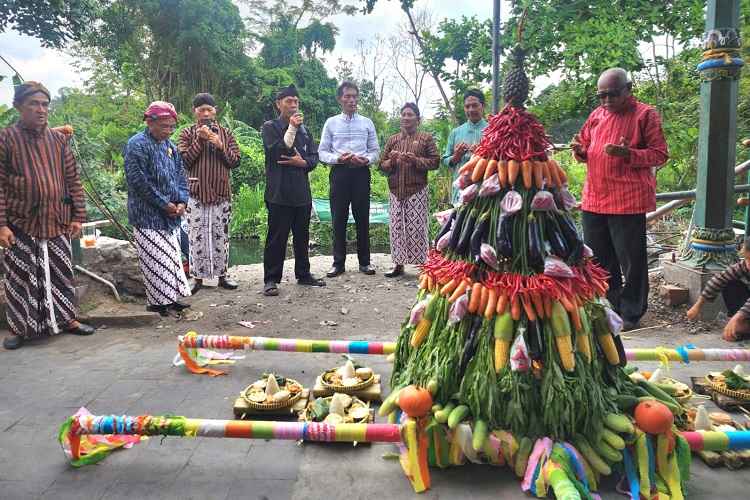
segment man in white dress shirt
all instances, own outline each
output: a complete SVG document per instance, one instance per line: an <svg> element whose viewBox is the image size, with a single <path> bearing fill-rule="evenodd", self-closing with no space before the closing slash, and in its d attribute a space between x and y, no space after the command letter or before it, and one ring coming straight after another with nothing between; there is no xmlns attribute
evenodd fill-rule
<svg viewBox="0 0 750 500"><path fill-rule="evenodd" d="M360 272L369 275L375 274L375 269L370 265L369 231L370 166L377 162L379 155L379 148L375 128L371 120L358 114L357 107L359 92L357 85L349 81L343 81L337 89L337 99L342 109L342 113L327 120L323 128L321 141L318 150L320 160L331 167L329 178L330 186L330 201L333 231L333 266L326 275L332 278L344 273L346 254L346 228L350 204L356 226L358 259Z"/></svg>

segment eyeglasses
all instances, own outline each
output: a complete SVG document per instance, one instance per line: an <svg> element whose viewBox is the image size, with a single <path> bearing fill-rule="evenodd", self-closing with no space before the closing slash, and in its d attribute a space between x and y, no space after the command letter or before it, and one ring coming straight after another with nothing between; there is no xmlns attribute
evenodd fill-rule
<svg viewBox="0 0 750 500"><path fill-rule="evenodd" d="M627 88L627 84L617 89L599 92L595 94L598 99L603 100L607 98L615 98L620 97L623 91Z"/></svg>

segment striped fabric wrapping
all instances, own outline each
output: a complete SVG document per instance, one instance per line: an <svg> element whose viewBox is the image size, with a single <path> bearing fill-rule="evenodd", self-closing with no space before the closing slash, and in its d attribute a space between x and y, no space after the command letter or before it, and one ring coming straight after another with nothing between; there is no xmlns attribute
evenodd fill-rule
<svg viewBox="0 0 750 500"><path fill-rule="evenodd" d="M27 339L60 333L60 329L76 318L75 296L70 243L66 236L60 236L50 239L37 239L14 227L16 243L5 251L4 261L6 277L5 284L5 294L7 303L6 314L11 333Z"/></svg>
<svg viewBox="0 0 750 500"><path fill-rule="evenodd" d="M261 421L194 419L182 417L156 416L144 415L139 416L115 415L87 415L71 417L69 429L70 435L107 435L111 434L132 435L160 435L196 437L293 440L300 440L330 442L401 442L401 426L394 424L341 424L335 425L322 423Z"/></svg>
<svg viewBox="0 0 750 500"><path fill-rule="evenodd" d="M191 295L190 288L181 261L179 241L179 227L171 230L158 230L135 227L134 232L136 248L138 253L140 265L143 275L148 305L168 305L176 302L179 298Z"/></svg>
<svg viewBox="0 0 750 500"><path fill-rule="evenodd" d="M197 335L189 333L179 338L180 343L186 348L230 349L235 350L249 349L271 351L323 353L348 353L378 355L387 355L395 352L395 342L367 341L335 341L255 337L207 335Z"/></svg>
<svg viewBox="0 0 750 500"><path fill-rule="evenodd" d="M671 361L681 362L692 361L728 361L733 362L750 361L750 349L712 349L690 348L680 347L676 349L654 348L648 349L644 348L630 349L625 349L627 361L660 361L664 359Z"/></svg>

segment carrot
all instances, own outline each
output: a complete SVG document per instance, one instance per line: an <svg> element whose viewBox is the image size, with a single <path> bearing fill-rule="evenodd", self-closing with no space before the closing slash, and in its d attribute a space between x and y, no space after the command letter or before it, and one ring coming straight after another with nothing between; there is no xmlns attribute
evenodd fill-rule
<svg viewBox="0 0 750 500"><path fill-rule="evenodd" d="M543 174L543 176L547 185L550 186L552 185L552 181L550 169L549 164L546 160L545 162L542 162Z"/></svg>
<svg viewBox="0 0 750 500"><path fill-rule="evenodd" d="M427 289L430 290L430 291L434 289L434 281L431 275L427 275Z"/></svg>
<svg viewBox="0 0 750 500"><path fill-rule="evenodd" d="M424 275L420 276L419 285L419 289L425 289L427 286L427 276L426 274L422 274Z"/></svg>
<svg viewBox="0 0 750 500"><path fill-rule="evenodd" d="M550 172L552 179L553 185L556 187L562 187L562 183L559 174L559 168L556 161L554 159L550 159L548 162Z"/></svg>
<svg viewBox="0 0 750 500"><path fill-rule="evenodd" d="M521 307L519 298L518 294L514 294L511 300L511 316L514 321L518 321L521 317Z"/></svg>
<svg viewBox="0 0 750 500"><path fill-rule="evenodd" d="M532 165L532 170L534 181L535 187L540 190L543 188L544 183L544 179L543 177L544 173L543 169L542 162L538 161L534 161Z"/></svg>
<svg viewBox="0 0 750 500"><path fill-rule="evenodd" d="M562 304L566 311L571 312L574 307L575 307L569 298L562 294L559 300L561 304Z"/></svg>
<svg viewBox="0 0 750 500"><path fill-rule="evenodd" d="M515 160L508 160L508 183L510 187L514 186L518 176L520 167L520 163Z"/></svg>
<svg viewBox="0 0 750 500"><path fill-rule="evenodd" d="M552 311L552 301L550 297L546 294L542 296L543 304L545 315L547 318L551 317Z"/></svg>
<svg viewBox="0 0 750 500"><path fill-rule="evenodd" d="M489 299L489 288L487 287L482 287L482 289L480 303L479 307L477 311L478 314L483 314L487 307L487 306Z"/></svg>
<svg viewBox="0 0 750 500"><path fill-rule="evenodd" d="M498 298L498 294L496 288L490 288L488 294L488 301L484 313L485 319L491 320L495 314Z"/></svg>
<svg viewBox="0 0 750 500"><path fill-rule="evenodd" d="M473 284L470 294L469 300L469 304L467 310L470 313L476 313L479 307L481 296L481 291L482 287L481 283L478 282Z"/></svg>
<svg viewBox="0 0 750 500"><path fill-rule="evenodd" d="M508 304L508 295L504 292L499 295L497 302L496 309L496 315L500 315L504 314L507 308Z"/></svg>
<svg viewBox="0 0 750 500"><path fill-rule="evenodd" d="M532 183L532 164L530 160L524 160L521 164L522 175L524 188L528 190L531 189Z"/></svg>
<svg viewBox="0 0 750 500"><path fill-rule="evenodd" d="M505 160L500 160L497 167L499 180L501 187L505 187L508 183L508 162Z"/></svg>
<svg viewBox="0 0 750 500"><path fill-rule="evenodd" d="M571 312L570 310L570 315L575 331L578 333L582 332L583 330L582 322L580 316L578 307L573 307Z"/></svg>
<svg viewBox="0 0 750 500"><path fill-rule="evenodd" d="M493 175L497 172L498 165L498 161L493 159L488 162L486 169L484 173L483 179L487 179Z"/></svg>
<svg viewBox="0 0 750 500"><path fill-rule="evenodd" d="M447 296L451 295L458 285L460 281L459 278L453 278L453 279L443 286L440 292L440 294L447 297Z"/></svg>
<svg viewBox="0 0 750 500"><path fill-rule="evenodd" d="M451 303L455 302L459 298L465 293L466 289L469 285L469 280L461 280L461 281L450 296L448 300Z"/></svg>
<svg viewBox="0 0 750 500"><path fill-rule="evenodd" d="M462 176L466 174L473 171L473 169L478 161L481 157L478 155L474 155L460 168L459 172Z"/></svg>
<svg viewBox="0 0 750 500"><path fill-rule="evenodd" d="M545 312L543 303L541 295L538 291L531 291L530 294L537 316L542 320L545 316Z"/></svg>
<svg viewBox="0 0 750 500"><path fill-rule="evenodd" d="M531 303L531 300L524 295L521 295L521 302L523 306L524 310L529 321L535 321L537 318L536 314Z"/></svg>
<svg viewBox="0 0 750 500"><path fill-rule="evenodd" d="M480 158L476 163L470 180L474 183L481 181L483 177L488 161L484 158Z"/></svg>

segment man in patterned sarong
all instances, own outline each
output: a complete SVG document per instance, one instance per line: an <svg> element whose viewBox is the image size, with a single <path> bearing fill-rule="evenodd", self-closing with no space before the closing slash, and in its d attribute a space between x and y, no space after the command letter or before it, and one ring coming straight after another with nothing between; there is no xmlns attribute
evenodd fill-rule
<svg viewBox="0 0 750 500"><path fill-rule="evenodd" d="M150 104L144 115L147 128L129 139L126 149L124 162L128 192L128 214L130 223L133 227L136 246L143 275L147 301L147 310L167 316L170 310L180 312L190 305L177 302L179 298L192 295L181 261L179 237L180 218L184 215L189 196L187 183L178 149L169 138L176 128L177 114L172 104L160 100Z"/></svg>
<svg viewBox="0 0 750 500"><path fill-rule="evenodd" d="M80 236L82 222L86 220L85 203L74 157L63 134L47 127L50 92L40 83L30 81L16 87L13 104L20 114L18 122L0 132L0 246L4 247L6 316L11 335L4 339L3 346L7 349L18 349L29 339L57 334L63 331L80 335L89 335L95 332L93 328L78 321L75 300L70 238Z"/></svg>
<svg viewBox="0 0 750 500"><path fill-rule="evenodd" d="M213 95L201 92L193 98L193 107L196 123L182 130L179 140L179 149L185 168L190 174L190 198L187 209L190 243L190 273L196 279L192 289L193 295L202 288L203 280L217 278L219 286L232 291L238 287L237 283L227 276L229 240L229 226L231 214L231 196L229 171L240 163L239 148L231 131L219 125L216 121L217 110Z"/></svg>

